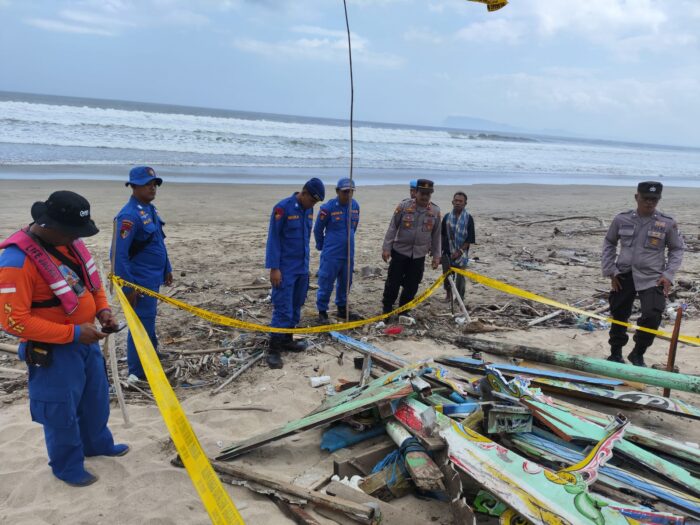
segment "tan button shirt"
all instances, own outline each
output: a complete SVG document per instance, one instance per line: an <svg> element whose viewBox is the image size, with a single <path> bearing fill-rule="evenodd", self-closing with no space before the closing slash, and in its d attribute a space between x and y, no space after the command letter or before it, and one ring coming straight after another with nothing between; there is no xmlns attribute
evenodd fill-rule
<svg viewBox="0 0 700 525"><path fill-rule="evenodd" d="M632 272L636 290L643 290L655 286L658 279L663 276L671 282L681 265L685 245L674 218L657 211L650 217L640 217L634 209L619 214L614 218L604 239L601 264L603 275L609 277L623 273ZM618 243L620 247L619 256L617 252Z"/></svg>
<svg viewBox="0 0 700 525"><path fill-rule="evenodd" d="M439 207L432 202L426 207L417 206L415 199L406 199L397 206L386 233L383 245L383 251L391 251L392 249L401 254L416 259L425 257L430 251L434 257L440 257L441 251L441 217Z"/></svg>

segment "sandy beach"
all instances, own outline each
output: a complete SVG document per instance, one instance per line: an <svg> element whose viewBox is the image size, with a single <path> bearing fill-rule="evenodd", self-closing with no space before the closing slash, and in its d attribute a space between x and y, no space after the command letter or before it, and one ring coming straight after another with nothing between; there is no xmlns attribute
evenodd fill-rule
<svg viewBox="0 0 700 525"><path fill-rule="evenodd" d="M85 489L74 489L54 478L49 470L41 426L30 421L26 388L0 394L0 524L205 524L210 522L185 471L168 464L175 453L157 407L151 402L129 403L132 425L126 429L115 399L109 423L117 441L132 445L127 457L87 459L87 469L100 476L99 482ZM469 195L467 208L475 218L477 242L469 254L476 260L469 269L562 302L573 303L609 289L609 281L601 276L599 262L604 230L617 212L633 208L635 187L524 185L435 186L434 202L448 212L453 192L461 189ZM265 241L270 212L275 203L300 188L289 186L265 185L168 184L167 178L155 202L166 225L167 243L175 277L174 288L181 287L179 299L230 317L243 309L247 319L267 323L272 309L264 300L267 290L240 291L268 274L264 267ZM325 391L309 387L308 377L325 374L337 379L357 380L359 374L347 349L342 365L337 358L341 348L320 337L318 347L302 355L285 355L285 368L276 371L259 364L215 396L208 395L211 388L174 389L206 453L216 455L222 444L244 439L307 414L321 403ZM525 322L553 310L545 305L525 304L498 291L467 283L467 305L474 317L507 329L491 332L490 337L595 357L608 356L607 331L542 325L524 330ZM101 233L86 243L107 269L113 217L131 194L123 183L74 181L4 181L0 182L0 237L4 238L30 221L29 209L35 200L45 200L52 191L66 188L87 196ZM351 309L365 316L379 314L387 265L381 260L381 242L396 204L408 195L408 186L359 187L356 196L362 211L356 242L355 282L350 298ZM417 326L393 338L372 330L353 334L406 358L428 358L445 354L465 355L465 351L445 342L461 334L440 291L416 310ZM332 466L332 457L319 449L321 430L316 429L267 445L235 461L291 481L318 464ZM239 334L233 329L208 326L203 320L161 304L157 331L164 351L213 348ZM699 229L697 211L700 189L665 188L659 209L675 217L690 247L697 246ZM226 485L246 524L292 523L270 499L243 488ZM684 441L698 441L698 423L657 412L635 411L628 414L635 423ZM444 504L407 497L398 503L429 523L452 524L452 518ZM700 374L700 349L680 344L677 362L683 373ZM700 260L696 252L688 249L676 281L700 283ZM693 288L681 299L691 304L681 332L693 336L700 335L700 317ZM669 342L657 339L647 354L649 363L665 363ZM316 322L315 292L310 289L301 324ZM260 405L271 411L197 411L228 406ZM0 366L22 369L25 365L0 352ZM439 270L426 269L421 291L439 276ZM381 268L381 276L361 277L361 268ZM698 405L697 396L676 391L676 397ZM311 275L318 269L319 256L312 246ZM124 335L117 339L118 357L125 356ZM665 318L663 328L670 331L673 323ZM0 335L0 342L13 343L11 338ZM606 412L615 409L589 404Z"/></svg>

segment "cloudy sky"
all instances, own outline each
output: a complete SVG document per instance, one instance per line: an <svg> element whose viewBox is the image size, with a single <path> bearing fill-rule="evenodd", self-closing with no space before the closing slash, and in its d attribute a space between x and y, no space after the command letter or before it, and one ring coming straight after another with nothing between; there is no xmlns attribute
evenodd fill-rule
<svg viewBox="0 0 700 525"><path fill-rule="evenodd" d="M441 126L448 116L463 115L504 123L529 130L561 130L592 137L700 146L700 0L510 0L508 7L490 14L483 5L461 0L348 0L355 70L356 119ZM342 118L348 115L349 87L343 0L0 0L0 90L156 102L313 116Z"/></svg>

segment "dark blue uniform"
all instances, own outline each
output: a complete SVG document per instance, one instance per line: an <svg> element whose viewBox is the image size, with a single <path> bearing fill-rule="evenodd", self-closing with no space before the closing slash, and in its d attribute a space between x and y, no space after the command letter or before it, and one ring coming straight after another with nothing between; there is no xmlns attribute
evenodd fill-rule
<svg viewBox="0 0 700 525"><path fill-rule="evenodd" d="M164 282L165 278L172 270L165 245L164 223L160 218L154 205L141 204L133 195L116 217L115 234L116 238L113 244L114 273L119 277L157 292ZM155 323L157 311L157 299L140 295L134 308L145 329L149 335L155 349L159 348L155 330ZM127 339L127 356L130 373L142 379L146 377L130 333ZM124 288L125 294L130 292L130 288Z"/></svg>
<svg viewBox="0 0 700 525"><path fill-rule="evenodd" d="M291 196L279 202L273 209L270 219L266 250L266 269L280 269L282 276L281 286L272 289L273 312L271 326L275 327L294 328L300 320L302 307L305 301L309 283L309 244L313 220L313 209L304 210L297 200L297 192ZM285 339L284 334L272 334L271 339Z"/></svg>
<svg viewBox="0 0 700 525"><path fill-rule="evenodd" d="M317 308L319 312L326 312L334 284L337 280L335 302L339 309L344 308L347 304L348 252L348 222L347 218L348 206L340 204L337 197L322 205L314 227L314 235L317 249L321 251L321 257L318 277ZM352 199L351 229L350 242L350 278L352 283L352 274L354 263L354 236L359 223L360 209L358 202Z"/></svg>

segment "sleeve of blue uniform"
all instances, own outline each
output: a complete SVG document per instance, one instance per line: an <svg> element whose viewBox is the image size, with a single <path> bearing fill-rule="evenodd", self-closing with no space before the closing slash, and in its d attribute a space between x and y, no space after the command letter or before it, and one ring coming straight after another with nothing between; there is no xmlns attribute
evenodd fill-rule
<svg viewBox="0 0 700 525"><path fill-rule="evenodd" d="M139 229L140 220L133 216L124 214L117 217L116 221L115 230L116 241L115 242L114 265L114 274L128 281L133 282L135 280L131 270L131 263L129 259L129 250L136 235ZM124 221L131 221L131 227L125 228Z"/></svg>
<svg viewBox="0 0 700 525"><path fill-rule="evenodd" d="M164 278L165 276L166 275L172 273L172 268L167 251L167 247L166 249L166 256L165 273Z"/></svg>
<svg viewBox="0 0 700 525"><path fill-rule="evenodd" d="M273 209L270 219L266 248L265 268L270 269L279 269L281 256L281 234L283 226L286 221L286 211L282 208L278 206Z"/></svg>
<svg viewBox="0 0 700 525"><path fill-rule="evenodd" d="M315 223L313 232L315 240L316 248L319 251L323 249L325 231L327 224L329 215L327 211L322 208L321 209Z"/></svg>
<svg viewBox="0 0 700 525"><path fill-rule="evenodd" d="M357 221L354 222L353 231L354 232L356 231L359 225L360 219L360 208L359 204L354 201L354 206L357 211Z"/></svg>

